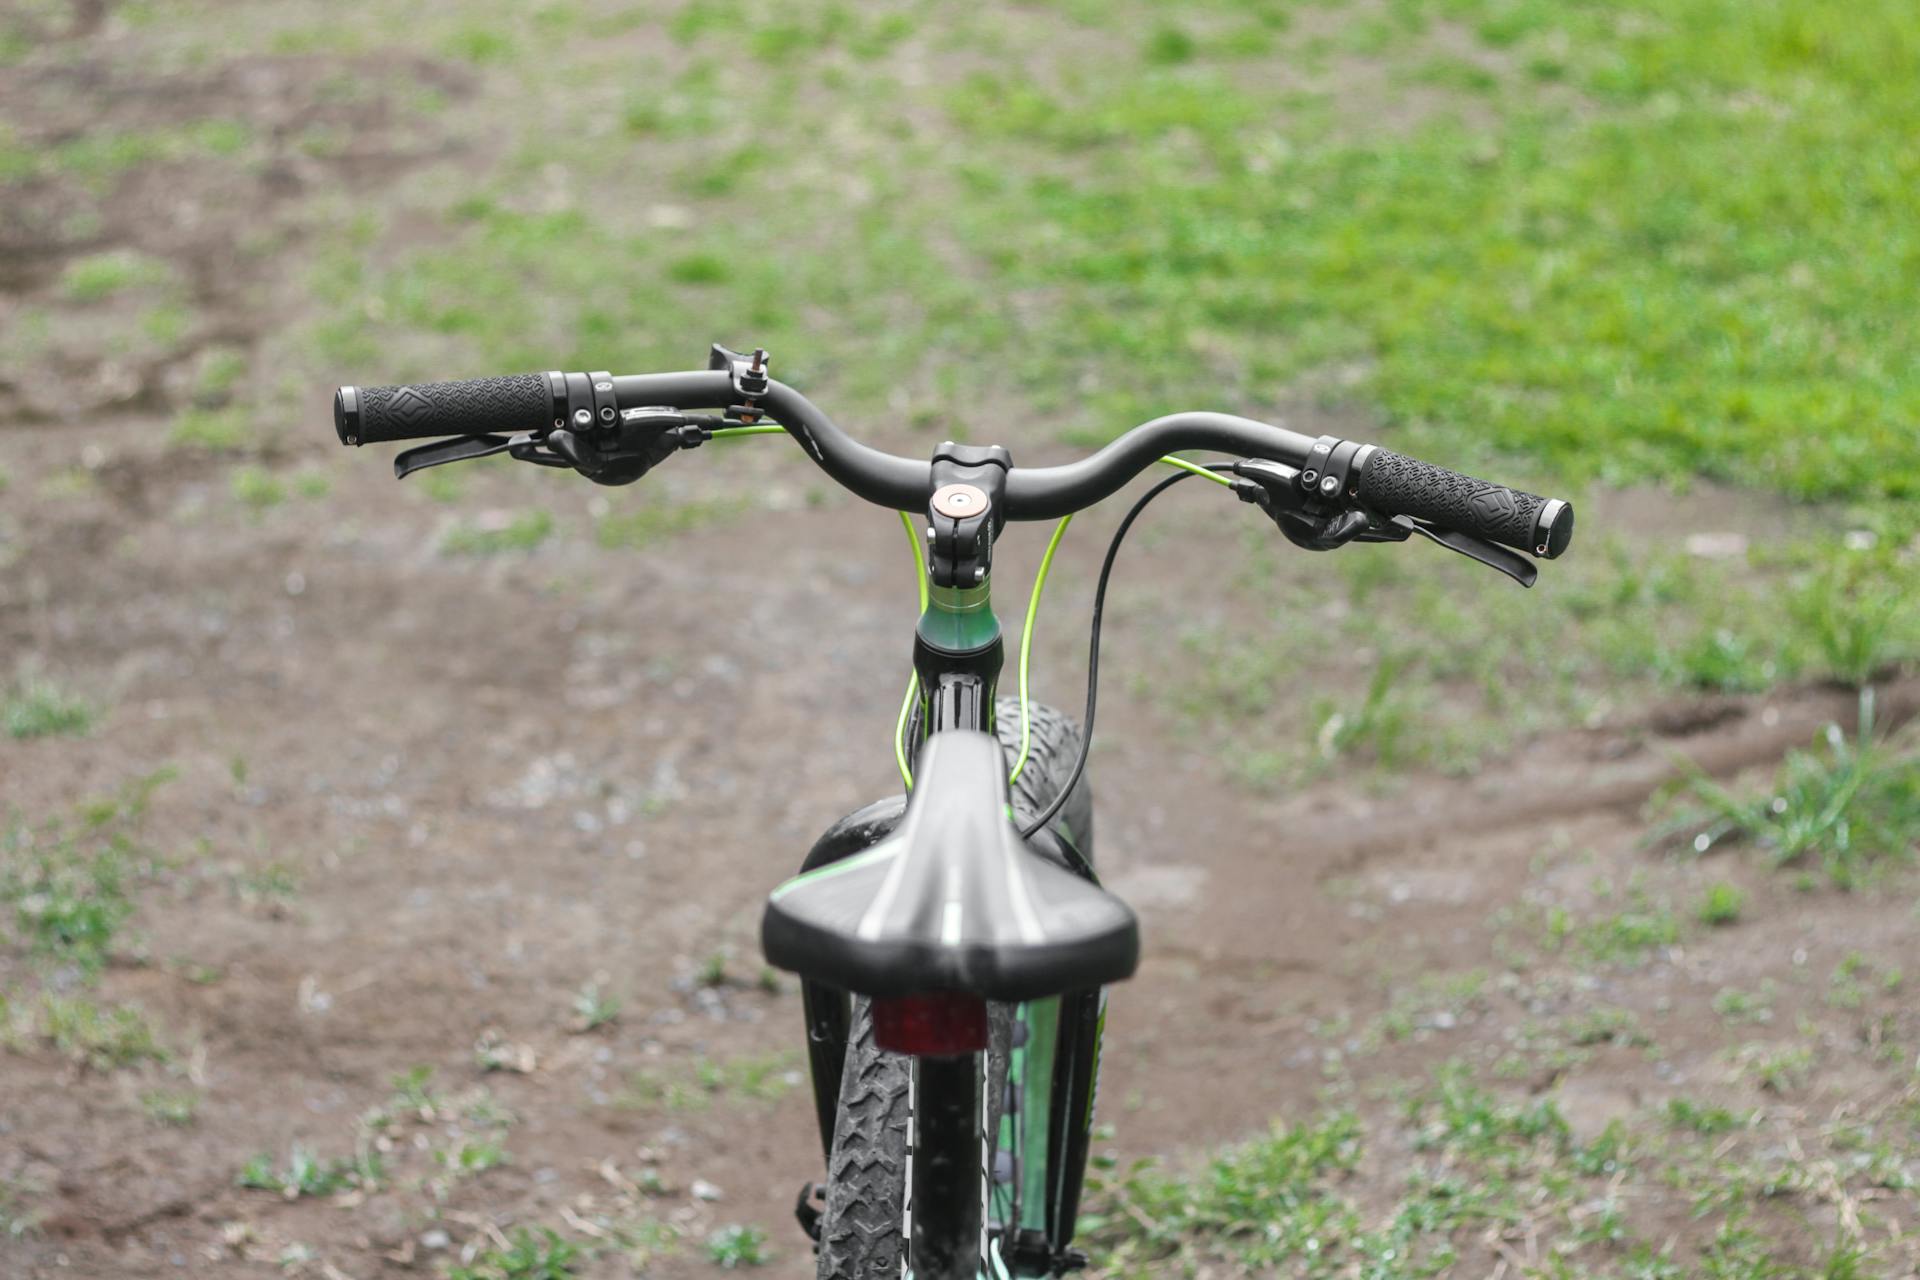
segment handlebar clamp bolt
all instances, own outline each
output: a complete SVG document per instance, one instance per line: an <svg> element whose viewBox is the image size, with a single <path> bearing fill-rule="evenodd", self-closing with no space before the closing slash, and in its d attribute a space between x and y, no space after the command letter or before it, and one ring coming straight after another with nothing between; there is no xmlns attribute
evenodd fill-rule
<svg viewBox="0 0 1920 1280"><path fill-rule="evenodd" d="M615 409L610 405L601 407L599 415L603 422L611 423L615 417Z"/></svg>
<svg viewBox="0 0 1920 1280"><path fill-rule="evenodd" d="M590 410L581 407L573 413L573 421L576 426L582 428L590 427L593 422L593 416Z"/></svg>
<svg viewBox="0 0 1920 1280"><path fill-rule="evenodd" d="M1319 487L1322 494L1330 497L1339 491L1340 483L1338 477L1328 474L1321 479Z"/></svg>

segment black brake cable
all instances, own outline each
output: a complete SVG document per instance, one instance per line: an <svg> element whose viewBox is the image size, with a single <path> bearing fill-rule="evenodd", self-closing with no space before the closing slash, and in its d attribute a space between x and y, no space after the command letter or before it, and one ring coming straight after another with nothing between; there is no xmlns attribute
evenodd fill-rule
<svg viewBox="0 0 1920 1280"><path fill-rule="evenodd" d="M1111 572L1120 546L1134 522L1150 502L1173 485L1190 478L1199 472L1183 470L1155 484L1137 500L1118 526L1110 542L1098 579L1091 614L1086 706L1081 729L1081 742L1070 776L1044 811L1021 831L1022 838L1031 839L1057 815L1083 776L1089 757L1095 721L1099 656L1104 602ZM1229 471L1232 464L1211 464L1206 470ZM1082 869L1086 866L1075 850L1073 859Z"/></svg>

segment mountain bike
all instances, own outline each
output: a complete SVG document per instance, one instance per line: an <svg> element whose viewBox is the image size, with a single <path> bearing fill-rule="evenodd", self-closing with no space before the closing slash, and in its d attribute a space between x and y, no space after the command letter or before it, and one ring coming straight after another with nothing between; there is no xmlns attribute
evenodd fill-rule
<svg viewBox="0 0 1920 1280"><path fill-rule="evenodd" d="M1100 633L1107 586L1121 542L1147 505L1176 483L1202 477L1258 508L1296 546L1321 552L1359 542L1432 541L1532 586L1541 560L1561 556L1573 536L1572 506L1433 466L1380 447L1212 412L1182 412L1141 424L1077 463L1017 468L1005 446L941 443L926 461L892 455L855 441L798 391L770 377L767 352L740 353L715 345L706 370L626 376L568 371L407 386L338 388L334 425L347 446L446 436L397 455L395 474L497 454L615 485L632 483L676 453L743 436L786 434L832 479L856 496L899 513L916 557L920 610L893 748L905 791L850 814L828 830L765 905L761 939L768 963L799 975L826 1183L804 1186L795 1212L816 1243L818 1276L847 1280L910 1275L925 1280L1059 1276L1086 1264L1072 1245L1088 1156L1109 986L1133 974L1140 948L1136 917L1096 876L1087 757L1095 721ZM1070 520L1160 464L1173 470L1134 501L1109 542L1094 594L1083 722L1029 702L1027 677L1034 622L1054 553ZM993 546L1008 521L1056 521L1034 582L1020 639L1018 696L998 697L1005 638L991 601ZM1228 456L1206 464L1179 455L1190 450Z"/></svg>

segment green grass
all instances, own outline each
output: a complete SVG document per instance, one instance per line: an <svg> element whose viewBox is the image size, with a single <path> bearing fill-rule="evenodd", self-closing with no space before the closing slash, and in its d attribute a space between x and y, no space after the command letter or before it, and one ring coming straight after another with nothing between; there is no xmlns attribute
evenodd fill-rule
<svg viewBox="0 0 1920 1280"><path fill-rule="evenodd" d="M28 679L0 697L0 724L11 739L22 740L61 736L82 736L93 730L101 711L93 702L44 679Z"/></svg>
<svg viewBox="0 0 1920 1280"><path fill-rule="evenodd" d="M503 1165L509 1160L505 1148L498 1142L490 1139L464 1141L449 1149L435 1152L435 1160L453 1177L464 1177L480 1173Z"/></svg>
<svg viewBox="0 0 1920 1280"><path fill-rule="evenodd" d="M162 1042L158 1026L141 1008L131 1004L105 1005L84 997L44 994L41 1001L39 1033L59 1054L101 1073L148 1063L165 1063L172 1055Z"/></svg>
<svg viewBox="0 0 1920 1280"><path fill-rule="evenodd" d="M1673 1098L1667 1104L1665 1114L1667 1121L1672 1127L1705 1136L1715 1136L1737 1131L1746 1127L1754 1121L1751 1113L1738 1113L1723 1107L1700 1104L1684 1098Z"/></svg>
<svg viewBox="0 0 1920 1280"><path fill-rule="evenodd" d="M173 776L168 769L131 782L115 795L85 803L72 820L39 826L13 825L0 838L0 903L12 907L12 939L53 969L71 969L86 980L96 976L112 955L121 927L134 912L133 889L153 873L157 858L139 839L140 824L153 792Z"/></svg>
<svg viewBox="0 0 1920 1280"><path fill-rule="evenodd" d="M1724 880L1708 885L1695 909L1695 917L1702 923L1711 927L1725 926L1737 922L1745 905L1746 895L1738 886Z"/></svg>
<svg viewBox="0 0 1920 1280"><path fill-rule="evenodd" d="M243 411L233 408L214 410L194 408L181 413L170 430L169 441L176 446L213 453L234 453L246 447L253 435L248 417Z"/></svg>
<svg viewBox="0 0 1920 1280"><path fill-rule="evenodd" d="M555 529L552 515L544 510L520 511L496 524L460 524L442 537L440 547L442 554L476 556L531 552L545 542Z"/></svg>
<svg viewBox="0 0 1920 1280"><path fill-rule="evenodd" d="M1910 732L1887 737L1875 728L1873 691L1862 692L1856 732L1850 737L1833 724L1823 733L1819 750L1791 752L1772 785L1752 791L1725 786L1700 773L1687 780L1668 807L1677 810L1665 829L1668 835L1687 835L1694 852L1703 853L1720 841L1739 841L1756 847L1773 867L1818 866L1837 888L1851 888L1880 866L1909 864L1920 845L1920 748Z"/></svg>
<svg viewBox="0 0 1920 1280"><path fill-rule="evenodd" d="M23 1184L0 1178L0 1239L21 1239L36 1233L38 1225L38 1214L26 1205L25 1200L31 1189Z"/></svg>
<svg viewBox="0 0 1920 1280"><path fill-rule="evenodd" d="M96 302L132 288L160 284L172 278L166 263L153 258L123 250L114 250L77 258L68 263L60 278L60 289L67 299L80 303Z"/></svg>
<svg viewBox="0 0 1920 1280"><path fill-rule="evenodd" d="M178 1128L189 1127L196 1123L200 1101L199 1093L186 1089L150 1089L140 1095L141 1108L148 1118L161 1125Z"/></svg>
<svg viewBox="0 0 1920 1280"><path fill-rule="evenodd" d="M97 192L106 192L119 177L150 164L187 160L233 158L245 150L254 138L250 125L231 119L207 119L164 128L140 130L101 130L80 133L49 146L26 148L0 134L0 181L18 181L30 178L68 179Z"/></svg>
<svg viewBox="0 0 1920 1280"><path fill-rule="evenodd" d="M548 1228L517 1227L507 1234L507 1246L485 1249L471 1265L453 1267L448 1273L448 1280L568 1280L578 1274L575 1268L584 1261L583 1251Z"/></svg>
<svg viewBox="0 0 1920 1280"><path fill-rule="evenodd" d="M765 1265L769 1256L766 1248L767 1234L758 1227L730 1223L709 1234L706 1244L707 1257L714 1265L723 1269L737 1269Z"/></svg>
<svg viewBox="0 0 1920 1280"><path fill-rule="evenodd" d="M590 1032L613 1022L619 1015L622 1003L618 997L603 991L598 983L590 983L582 987L572 998L571 1007L576 1017L575 1025L578 1030Z"/></svg>
<svg viewBox="0 0 1920 1280"><path fill-rule="evenodd" d="M1562 44L1581 110L1516 95L1499 101L1493 123L1474 127L1442 115L1403 133L1350 140L1327 136L1328 109L1300 107L1262 131L1272 105L1208 67L1089 79L1050 91L1006 74L977 77L953 97L953 115L981 147L970 228L1003 278L1057 295L1070 350L1099 356L1120 374L1093 402L1115 423L1199 378L1185 335L1230 332L1246 354L1235 374L1249 386L1277 385L1345 361L1364 363L1357 390L1430 451L1514 450L1557 479L1720 475L1804 495L1904 497L1920 491L1920 445L1911 432L1920 380L1896 354L1914 321L1904 293L1903 201L1920 163L1894 145L1920 118L1901 69L1920 59L1920 20L1899 0L1817 11L1784 1L1660 0L1629 25L1618 2L1567 10L1536 0L1448 0L1409 8L1472 26L1511 21L1502 43L1521 57ZM1034 161L1050 151L1079 158L1071 183ZM996 175L1018 150L1033 157Z"/></svg>
<svg viewBox="0 0 1920 1280"><path fill-rule="evenodd" d="M737 516L746 508L737 498L670 503L652 502L629 511L611 513L601 517L596 526L596 536L600 546L610 549L640 549Z"/></svg>
<svg viewBox="0 0 1920 1280"><path fill-rule="evenodd" d="M230 487L235 500L257 513L262 512L283 503L287 495L286 483L273 472L262 467L248 466L235 469L230 479Z"/></svg>
<svg viewBox="0 0 1920 1280"><path fill-rule="evenodd" d="M645 1070L632 1073L615 1103L625 1109L682 1112L704 1111L717 1103L770 1102L785 1096L798 1082L798 1056L788 1050L722 1059L699 1059L690 1070Z"/></svg>
<svg viewBox="0 0 1920 1280"><path fill-rule="evenodd" d="M237 1185L245 1189L271 1191L288 1200L306 1197L322 1198L353 1190L367 1190L379 1186L383 1173L380 1159L371 1152L347 1159L325 1160L297 1142L291 1147L284 1163L277 1166L271 1154L260 1154L249 1160L236 1177Z"/></svg>
<svg viewBox="0 0 1920 1280"><path fill-rule="evenodd" d="M1626 910L1579 919L1564 907L1551 907L1546 914L1545 933L1548 946L1569 952L1587 965L1639 965L1678 942L1680 934L1679 921L1667 904L1653 900L1636 889Z"/></svg>
<svg viewBox="0 0 1920 1280"><path fill-rule="evenodd" d="M1168 1276L1414 1277L1488 1273L1510 1252L1495 1243L1528 1241L1539 1263L1515 1273L1555 1278L1738 1277L1742 1280L1815 1280L1849 1257L1877 1275L1899 1258L1898 1245L1873 1238L1871 1226L1809 1236L1804 1215L1835 1193L1859 1197L1886 1180L1906 1186L1899 1148L1869 1128L1812 1139L1820 1155L1782 1152L1757 1115L1681 1097L1579 1137L1550 1099L1515 1097L1482 1086L1464 1063L1452 1063L1409 1090L1397 1115L1344 1110L1285 1125L1198 1163L1164 1169L1147 1160L1121 1170L1110 1157L1096 1156L1083 1225L1100 1274L1126 1280ZM1694 1198L1694 1227L1679 1231L1668 1210L1675 1196ZM1787 1090L1809 1061L1789 1053L1772 1066ZM1835 1185L1801 1172L1808 1159L1834 1159Z"/></svg>

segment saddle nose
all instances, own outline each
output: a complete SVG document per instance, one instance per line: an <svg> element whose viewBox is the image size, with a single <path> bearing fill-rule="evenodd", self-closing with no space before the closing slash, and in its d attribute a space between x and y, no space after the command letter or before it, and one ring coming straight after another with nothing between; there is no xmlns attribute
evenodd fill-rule
<svg viewBox="0 0 1920 1280"><path fill-rule="evenodd" d="M907 809L894 833L873 848L790 880L771 893L763 918L761 939L769 964L859 994L884 998L933 991L965 991L995 1001L1028 1000L1122 980L1132 975L1138 961L1138 925L1132 910L1111 894L1031 850L1011 820L1006 760L994 736L971 730L936 733L923 748Z"/></svg>

